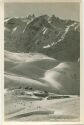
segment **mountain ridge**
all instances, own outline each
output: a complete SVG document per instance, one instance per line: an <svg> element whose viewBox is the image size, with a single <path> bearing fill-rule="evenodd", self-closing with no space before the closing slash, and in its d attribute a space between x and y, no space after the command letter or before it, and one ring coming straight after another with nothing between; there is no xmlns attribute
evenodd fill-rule
<svg viewBox="0 0 84 125"><path fill-rule="evenodd" d="M77 61L80 55L80 24L76 21L68 20L64 20L57 17L56 18L54 14L50 17L46 15L42 15L42 16L31 18L30 20L27 18L9 18L11 19L7 20L4 22L5 30L4 35L5 33L5 49L9 51L16 52L33 52L42 53L51 57L55 58L59 60L68 61Z"/></svg>

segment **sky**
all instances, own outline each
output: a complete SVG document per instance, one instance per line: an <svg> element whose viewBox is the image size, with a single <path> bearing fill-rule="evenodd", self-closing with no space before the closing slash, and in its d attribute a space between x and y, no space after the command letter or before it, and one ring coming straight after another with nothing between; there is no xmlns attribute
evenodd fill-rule
<svg viewBox="0 0 84 125"><path fill-rule="evenodd" d="M80 4L78 3L73 2L75 3L70 3L62 2L64 3L60 2L62 3L5 3L4 8L4 13L5 17L19 17L26 16L30 14L33 14L34 12L35 16L45 15L46 14L50 16L54 14L55 14L56 17L59 17L63 19L69 19L79 21L80 19Z"/></svg>

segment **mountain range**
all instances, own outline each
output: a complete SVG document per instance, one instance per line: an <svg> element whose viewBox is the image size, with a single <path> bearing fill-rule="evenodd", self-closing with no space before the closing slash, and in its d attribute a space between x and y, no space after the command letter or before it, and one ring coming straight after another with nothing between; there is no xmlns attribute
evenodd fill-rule
<svg viewBox="0 0 84 125"><path fill-rule="evenodd" d="M5 55L5 88L16 88L20 86L29 86L35 89L45 90L56 93L61 94L70 94L74 95L80 93L80 23L76 21L70 20L65 20L58 18L60 17L55 17L55 14L50 17L46 15L38 16L40 17L35 17L35 15L30 15L26 17L16 17L6 18L4 21L4 39L5 43L4 44L5 52L4 57Z"/></svg>
<svg viewBox="0 0 84 125"><path fill-rule="evenodd" d="M54 15L53 14L50 18L48 15L42 15L38 17L36 17L33 15L28 15L30 16L18 18L20 17L14 17L5 19L4 23L5 31L4 30L5 39L4 37L5 43L5 50L7 50L13 52L22 52L27 53L29 52L42 53L58 60L63 61L77 61L80 55L80 23L76 21L68 20L64 20L59 18Z"/></svg>

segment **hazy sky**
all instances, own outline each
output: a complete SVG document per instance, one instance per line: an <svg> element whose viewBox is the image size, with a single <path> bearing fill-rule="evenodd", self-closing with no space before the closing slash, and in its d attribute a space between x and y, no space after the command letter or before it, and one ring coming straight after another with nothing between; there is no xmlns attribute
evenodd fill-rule
<svg viewBox="0 0 84 125"><path fill-rule="evenodd" d="M4 7L5 11L4 10L5 16L6 17L13 17L17 16L15 17L25 16L29 14L33 14L33 13L37 16L46 14L51 16L52 14L56 14L55 15L64 19L70 19L79 21L80 15L79 16L80 12L80 7L79 3L5 3Z"/></svg>

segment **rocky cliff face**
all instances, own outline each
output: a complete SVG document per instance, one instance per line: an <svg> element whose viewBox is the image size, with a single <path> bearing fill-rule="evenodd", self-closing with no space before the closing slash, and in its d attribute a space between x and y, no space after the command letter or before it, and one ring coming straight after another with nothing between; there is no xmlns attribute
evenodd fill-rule
<svg viewBox="0 0 84 125"><path fill-rule="evenodd" d="M33 15L31 16L30 14L30 16L22 18L9 18L5 20L4 24L5 28L5 33L4 31L5 37L5 49L9 51L16 52L37 52L45 54L51 57L55 58L59 60L66 61L77 61L80 55L80 29L79 22L68 20L63 20L53 15L50 17L46 15L41 15L43 16L36 17Z"/></svg>

